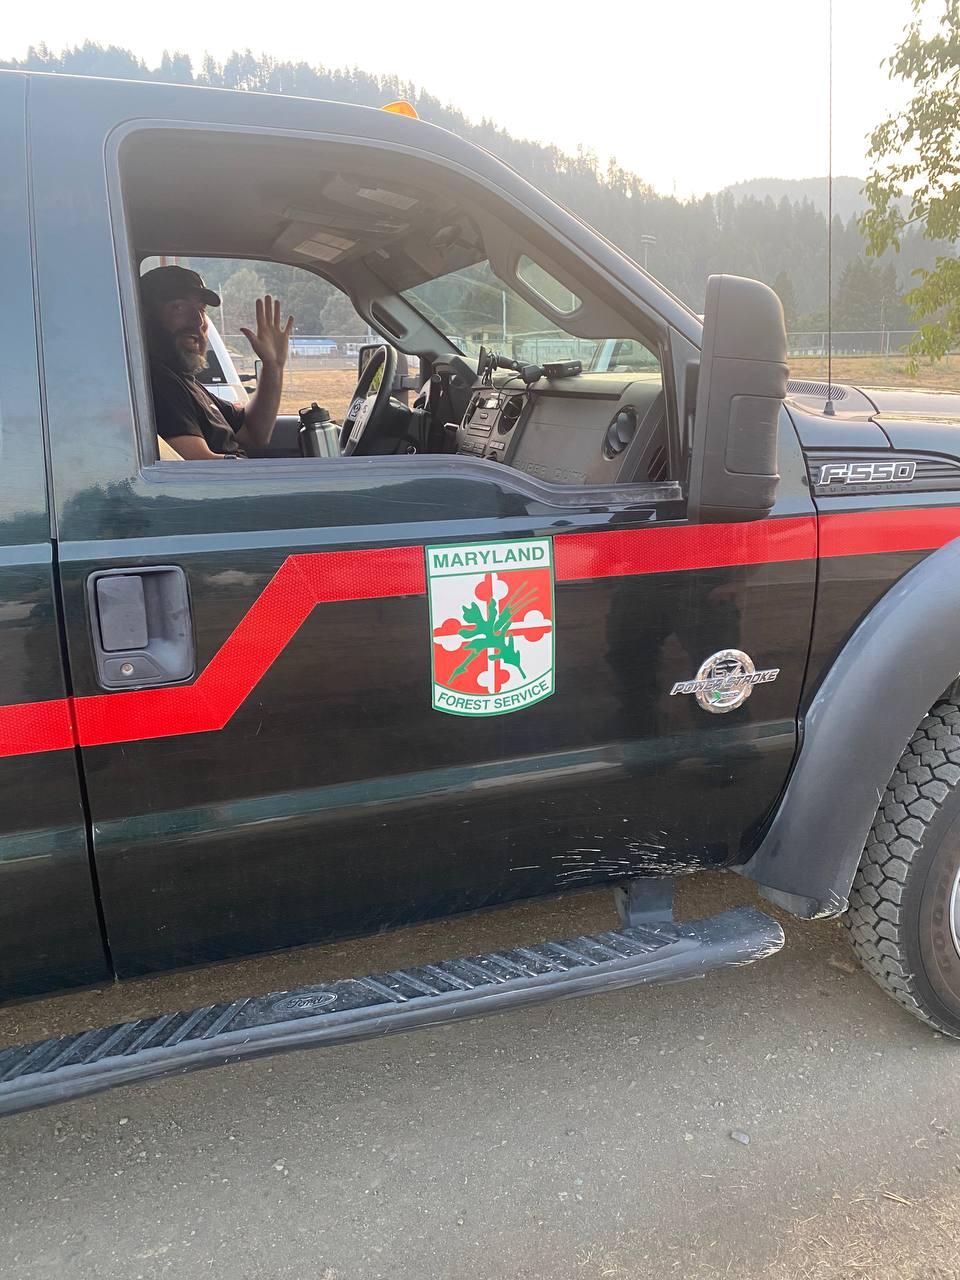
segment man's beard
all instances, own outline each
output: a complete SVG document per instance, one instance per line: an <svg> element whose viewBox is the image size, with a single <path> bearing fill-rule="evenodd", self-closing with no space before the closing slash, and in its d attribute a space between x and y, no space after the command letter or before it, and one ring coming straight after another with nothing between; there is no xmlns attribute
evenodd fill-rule
<svg viewBox="0 0 960 1280"><path fill-rule="evenodd" d="M196 375L204 369L207 362L205 353L183 351L177 346L175 350L177 364L182 371L191 375Z"/></svg>
<svg viewBox="0 0 960 1280"><path fill-rule="evenodd" d="M191 330L184 329L172 335L172 344L178 367L184 372L194 376L206 367L206 343L203 335ZM186 350L182 349L178 341L181 336L187 334L198 339L200 346L199 351Z"/></svg>
<svg viewBox="0 0 960 1280"><path fill-rule="evenodd" d="M157 324L151 324L148 329L148 342L152 357L159 360L167 366L190 375L195 375L205 368L207 345L202 335L198 335L195 330L184 329L174 333L164 330ZM186 332L198 337L201 345L201 350L196 351L183 350L176 339Z"/></svg>

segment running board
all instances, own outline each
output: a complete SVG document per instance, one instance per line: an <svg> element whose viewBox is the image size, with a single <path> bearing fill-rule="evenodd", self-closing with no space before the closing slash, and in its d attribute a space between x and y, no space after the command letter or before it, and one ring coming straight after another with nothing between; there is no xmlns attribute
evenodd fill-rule
<svg viewBox="0 0 960 1280"><path fill-rule="evenodd" d="M656 923L443 962L173 1013L0 1050L0 1115L58 1103L122 1085L291 1050L355 1041L544 1002L644 984L697 978L714 969L747 964L779 951L785 939L780 924L753 907L741 907L700 921Z"/></svg>

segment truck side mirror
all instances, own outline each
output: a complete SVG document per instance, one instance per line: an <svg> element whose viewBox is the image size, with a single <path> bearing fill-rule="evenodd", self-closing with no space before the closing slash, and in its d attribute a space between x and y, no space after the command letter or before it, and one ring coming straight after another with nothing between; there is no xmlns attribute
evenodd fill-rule
<svg viewBox="0 0 960 1280"><path fill-rule="evenodd" d="M382 342L374 343L361 345L358 350L357 365L358 381L363 374L367 365L375 352L385 344Z"/></svg>
<svg viewBox="0 0 960 1280"><path fill-rule="evenodd" d="M697 390L690 469L688 513L693 518L708 522L744 521L762 518L773 508L778 485L777 444L780 411L787 384L787 346L782 304L772 289L757 281L730 275L716 275L708 278L701 359Z"/></svg>
<svg viewBox="0 0 960 1280"><path fill-rule="evenodd" d="M240 381L246 388L249 392L250 388L249 384L253 384L254 391L259 380L262 369L262 362L259 358L254 361L254 369L253 373L239 375Z"/></svg>
<svg viewBox="0 0 960 1280"><path fill-rule="evenodd" d="M410 377L408 359L404 353L397 351L397 375L391 394L396 395L413 390L419 389L419 382L416 377ZM374 353L386 344L382 341L371 344L364 344L359 348L358 357L358 382Z"/></svg>

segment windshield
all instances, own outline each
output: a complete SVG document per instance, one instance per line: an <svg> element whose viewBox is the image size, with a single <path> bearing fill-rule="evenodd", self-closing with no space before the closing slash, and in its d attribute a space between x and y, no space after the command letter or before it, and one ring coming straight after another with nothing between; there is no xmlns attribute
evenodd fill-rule
<svg viewBox="0 0 960 1280"><path fill-rule="evenodd" d="M606 372L625 372L659 368L658 358L636 338L579 338L542 314L495 274L488 260L452 272L403 291L403 297L450 340L466 357L477 357L481 345L526 363L541 364L554 361L581 360L585 371ZM574 310L581 304L578 298L527 259L531 267L521 273L525 282L559 310Z"/></svg>

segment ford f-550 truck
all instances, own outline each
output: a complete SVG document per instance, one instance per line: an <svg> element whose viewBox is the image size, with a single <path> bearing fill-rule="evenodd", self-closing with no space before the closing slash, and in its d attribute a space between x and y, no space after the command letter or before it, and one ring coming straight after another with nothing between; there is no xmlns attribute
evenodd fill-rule
<svg viewBox="0 0 960 1280"><path fill-rule="evenodd" d="M960 429L952 400L789 382L782 307L762 283L712 276L702 320L618 250L487 152L419 120L355 106L152 84L0 72L0 431L0 990L7 999L367 932L563 890L611 883L620 913L606 933L464 958L158 1016L0 1052L0 1112L47 1103L120 1083L291 1048L334 1043L543 1000L705 972L762 958L782 946L781 925L752 906L680 923L671 910L675 877L721 867L755 880L762 897L802 918L842 917L864 966L901 1004L947 1034L960 1035ZM141 264L158 253L189 259L246 258L297 265L339 288L384 342L368 352L340 434L284 417L264 457L184 461L157 444L138 285ZM396 369L398 351L420 366L412 405Z"/></svg>

